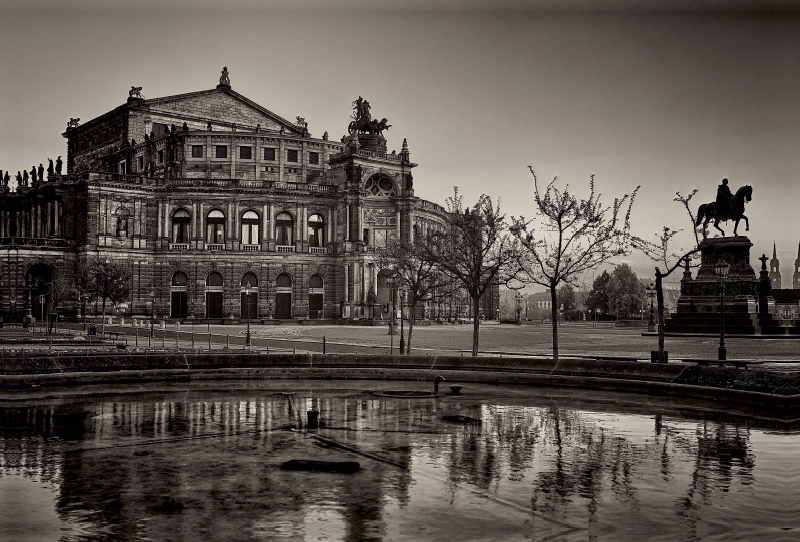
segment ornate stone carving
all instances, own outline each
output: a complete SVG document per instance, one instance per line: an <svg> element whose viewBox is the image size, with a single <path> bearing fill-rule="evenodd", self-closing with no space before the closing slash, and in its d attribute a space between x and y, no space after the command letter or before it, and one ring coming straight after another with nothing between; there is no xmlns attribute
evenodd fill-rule
<svg viewBox="0 0 800 542"><path fill-rule="evenodd" d="M129 91L129 98L143 99L145 98L141 92L142 88L142 87L131 86L131 88Z"/></svg>
<svg viewBox="0 0 800 542"><path fill-rule="evenodd" d="M219 80L219 84L222 85L226 86L230 86L229 72L226 66L224 66Z"/></svg>

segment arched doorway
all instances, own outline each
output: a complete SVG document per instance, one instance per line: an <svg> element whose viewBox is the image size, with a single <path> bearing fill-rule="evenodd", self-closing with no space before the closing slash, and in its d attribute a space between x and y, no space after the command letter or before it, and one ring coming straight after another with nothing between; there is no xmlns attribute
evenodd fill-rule
<svg viewBox="0 0 800 542"><path fill-rule="evenodd" d="M240 295L241 299L240 307L241 319L256 319L258 316L258 278L252 273L247 273L242 277L241 284Z"/></svg>
<svg viewBox="0 0 800 542"><path fill-rule="evenodd" d="M30 300L33 317L38 321L43 321L46 315L52 311L52 305L50 293L50 289L52 280L52 271L50 267L43 263L32 265L28 271L27 278L30 286L31 298Z"/></svg>
<svg viewBox="0 0 800 542"><path fill-rule="evenodd" d="M217 272L213 272L208 275L206 283L206 318L212 318L219 319L223 318L223 276Z"/></svg>
<svg viewBox="0 0 800 542"><path fill-rule="evenodd" d="M172 275L171 286L171 301L170 318L186 318L188 314L187 306L188 294L187 290L188 280L187 276L183 271L178 271Z"/></svg>
<svg viewBox="0 0 800 542"><path fill-rule="evenodd" d="M279 275L276 279L275 319L290 319L292 316L292 278L286 273Z"/></svg>
<svg viewBox="0 0 800 542"><path fill-rule="evenodd" d="M316 319L324 318L324 280L320 275L316 274L310 277L309 284L309 318Z"/></svg>

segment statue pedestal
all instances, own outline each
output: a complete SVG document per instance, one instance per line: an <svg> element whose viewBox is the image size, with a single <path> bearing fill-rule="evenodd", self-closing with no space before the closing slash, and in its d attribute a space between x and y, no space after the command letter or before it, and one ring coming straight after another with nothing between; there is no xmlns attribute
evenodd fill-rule
<svg viewBox="0 0 800 542"><path fill-rule="evenodd" d="M784 330L770 314L758 314L758 305L760 281L750 263L750 249L753 245L747 237L738 236L708 239L701 242L701 263L695 278L685 273L681 283L681 293L676 311L665 322L665 333L720 334L720 308L722 288L724 284L725 333L744 335L767 334L783 334ZM714 267L722 261L729 265L728 276L722 280L716 275Z"/></svg>

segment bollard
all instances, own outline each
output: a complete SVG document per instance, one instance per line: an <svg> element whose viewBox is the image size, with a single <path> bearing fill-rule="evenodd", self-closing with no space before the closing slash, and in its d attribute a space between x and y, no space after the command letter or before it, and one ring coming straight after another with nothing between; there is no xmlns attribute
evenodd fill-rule
<svg viewBox="0 0 800 542"><path fill-rule="evenodd" d="M162 330L162 349L165 349L165 339L166 329Z"/></svg>
<svg viewBox="0 0 800 542"><path fill-rule="evenodd" d="M151 346L152 339L152 335L148 333L148 348L151 348L152 344Z"/></svg>
<svg viewBox="0 0 800 542"><path fill-rule="evenodd" d="M212 348L212 336L209 332L209 340L208 338L209 350L213 349Z"/></svg>
<svg viewBox="0 0 800 542"><path fill-rule="evenodd" d="M228 349L230 348L229 343L229 336L230 335L226 334L226 349Z"/></svg>
<svg viewBox="0 0 800 542"><path fill-rule="evenodd" d="M323 354L326 354L326 338L327 337L323 336Z"/></svg>
<svg viewBox="0 0 800 542"><path fill-rule="evenodd" d="M138 345L139 331L137 327L136 332L135 341L135 345L138 349Z"/></svg>

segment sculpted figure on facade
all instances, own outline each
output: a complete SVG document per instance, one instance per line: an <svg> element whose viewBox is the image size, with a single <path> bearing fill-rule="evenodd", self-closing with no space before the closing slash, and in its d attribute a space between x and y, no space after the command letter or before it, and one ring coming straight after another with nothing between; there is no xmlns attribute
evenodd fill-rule
<svg viewBox="0 0 800 542"><path fill-rule="evenodd" d="M34 166L32 166L30 173L30 177L32 182L36 182L37 180L37 176L36 167Z"/></svg>
<svg viewBox="0 0 800 542"><path fill-rule="evenodd" d="M141 91L143 87L130 86L132 87L129 91L129 98L133 98L144 99L144 97Z"/></svg>
<svg viewBox="0 0 800 542"><path fill-rule="evenodd" d="M47 157L49 163L47 171L48 175L48 177L54 175L54 169L53 160L48 157L48 159Z"/></svg>
<svg viewBox="0 0 800 542"><path fill-rule="evenodd" d="M61 156L58 156L55 166L56 173L57 175L61 175L62 173L63 161L61 160Z"/></svg>
<svg viewBox="0 0 800 542"><path fill-rule="evenodd" d="M67 125L67 129L74 128L78 127L79 125L80 118L70 118Z"/></svg>
<svg viewBox="0 0 800 542"><path fill-rule="evenodd" d="M40 163L38 167L38 178L41 182L42 181L44 180L44 168L42 164Z"/></svg>
<svg viewBox="0 0 800 542"><path fill-rule="evenodd" d="M219 80L219 84L221 85L225 85L230 86L230 81L227 67L225 66L224 66Z"/></svg>

